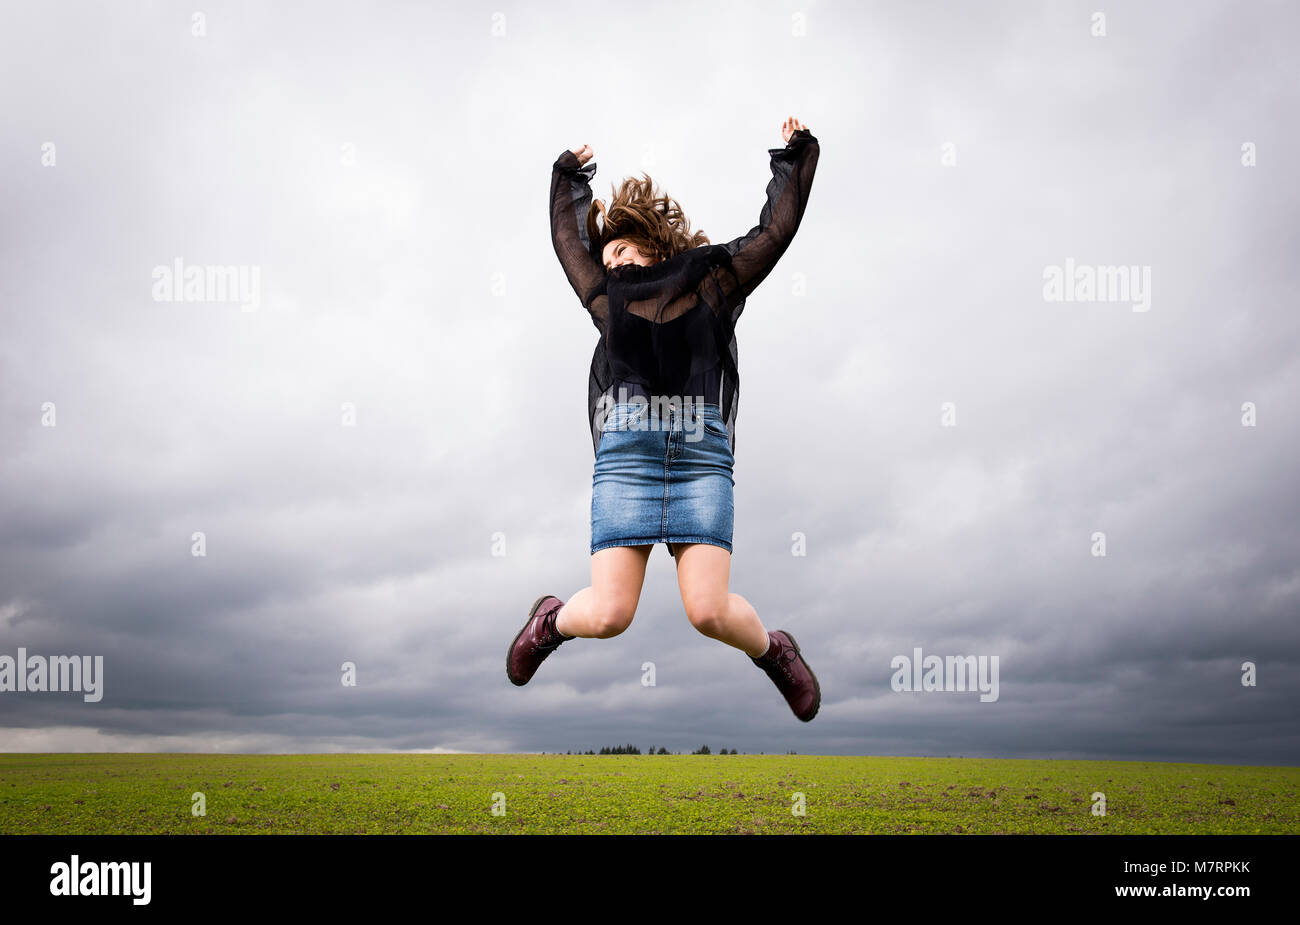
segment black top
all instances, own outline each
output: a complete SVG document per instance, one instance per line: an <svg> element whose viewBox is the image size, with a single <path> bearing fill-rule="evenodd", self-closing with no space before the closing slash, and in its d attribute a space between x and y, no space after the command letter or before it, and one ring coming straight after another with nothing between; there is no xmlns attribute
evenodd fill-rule
<svg viewBox="0 0 1300 925"><path fill-rule="evenodd" d="M572 151L564 150L554 164L550 200L550 216L553 244L568 279L600 334L589 372L588 419L595 451L599 443L604 417L620 397L620 384L628 395L672 395L720 405L734 455L739 390L738 357L734 328L749 294L765 279L792 241L805 209L819 155L818 140L806 130L796 130L784 148L769 149L772 174L758 224L746 234L725 244L697 247L648 267L627 265L607 271L585 232L586 215L592 200L590 184L597 168L594 161L582 166Z"/></svg>

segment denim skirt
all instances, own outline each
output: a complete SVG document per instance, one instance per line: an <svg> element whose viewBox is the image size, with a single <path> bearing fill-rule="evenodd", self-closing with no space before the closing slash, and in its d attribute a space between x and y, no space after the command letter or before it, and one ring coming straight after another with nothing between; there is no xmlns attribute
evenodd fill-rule
<svg viewBox="0 0 1300 925"><path fill-rule="evenodd" d="M598 445L594 469L591 511L591 553L614 546L669 544L670 553L677 554L671 544L706 543L732 550L734 461L724 420L717 404L668 404L628 402L613 405L605 419Z"/></svg>

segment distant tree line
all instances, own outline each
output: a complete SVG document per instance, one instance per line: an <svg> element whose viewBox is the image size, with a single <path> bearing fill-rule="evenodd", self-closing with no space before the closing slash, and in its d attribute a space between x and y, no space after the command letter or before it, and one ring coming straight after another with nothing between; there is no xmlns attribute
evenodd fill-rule
<svg viewBox="0 0 1300 925"><path fill-rule="evenodd" d="M585 751L566 751L565 755L639 755L643 753L639 748L631 744L615 746L603 746L597 751L589 749ZM644 754L658 754L662 755L679 754L661 746L657 750L652 744ZM706 743L699 748L689 753L699 755L714 754ZM737 749L730 749L724 748L716 754L722 755L731 754L740 754Z"/></svg>

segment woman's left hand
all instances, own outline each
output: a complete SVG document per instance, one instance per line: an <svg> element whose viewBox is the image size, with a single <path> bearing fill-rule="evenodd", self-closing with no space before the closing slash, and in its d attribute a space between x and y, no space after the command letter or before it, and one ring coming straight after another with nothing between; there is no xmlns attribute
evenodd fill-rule
<svg viewBox="0 0 1300 925"><path fill-rule="evenodd" d="M782 133L783 139L787 144L795 130L807 130L806 126L792 116L787 118L783 124Z"/></svg>

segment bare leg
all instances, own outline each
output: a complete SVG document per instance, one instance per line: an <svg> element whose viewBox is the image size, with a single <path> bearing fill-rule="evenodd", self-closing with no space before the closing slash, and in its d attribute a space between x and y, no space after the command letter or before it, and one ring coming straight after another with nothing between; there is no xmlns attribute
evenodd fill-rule
<svg viewBox="0 0 1300 925"><path fill-rule="evenodd" d="M628 628L635 613L643 583L648 559L652 545L612 547L598 551L591 556L592 585L575 593L564 605L556 617L556 628L565 635L592 638L606 638L620 634Z"/></svg>
<svg viewBox="0 0 1300 925"><path fill-rule="evenodd" d="M677 544L676 556L679 587L688 618L696 629L705 635L737 648L756 658L764 654L769 646L768 635L754 608L741 595L728 592L731 553L722 547L703 543Z"/></svg>

